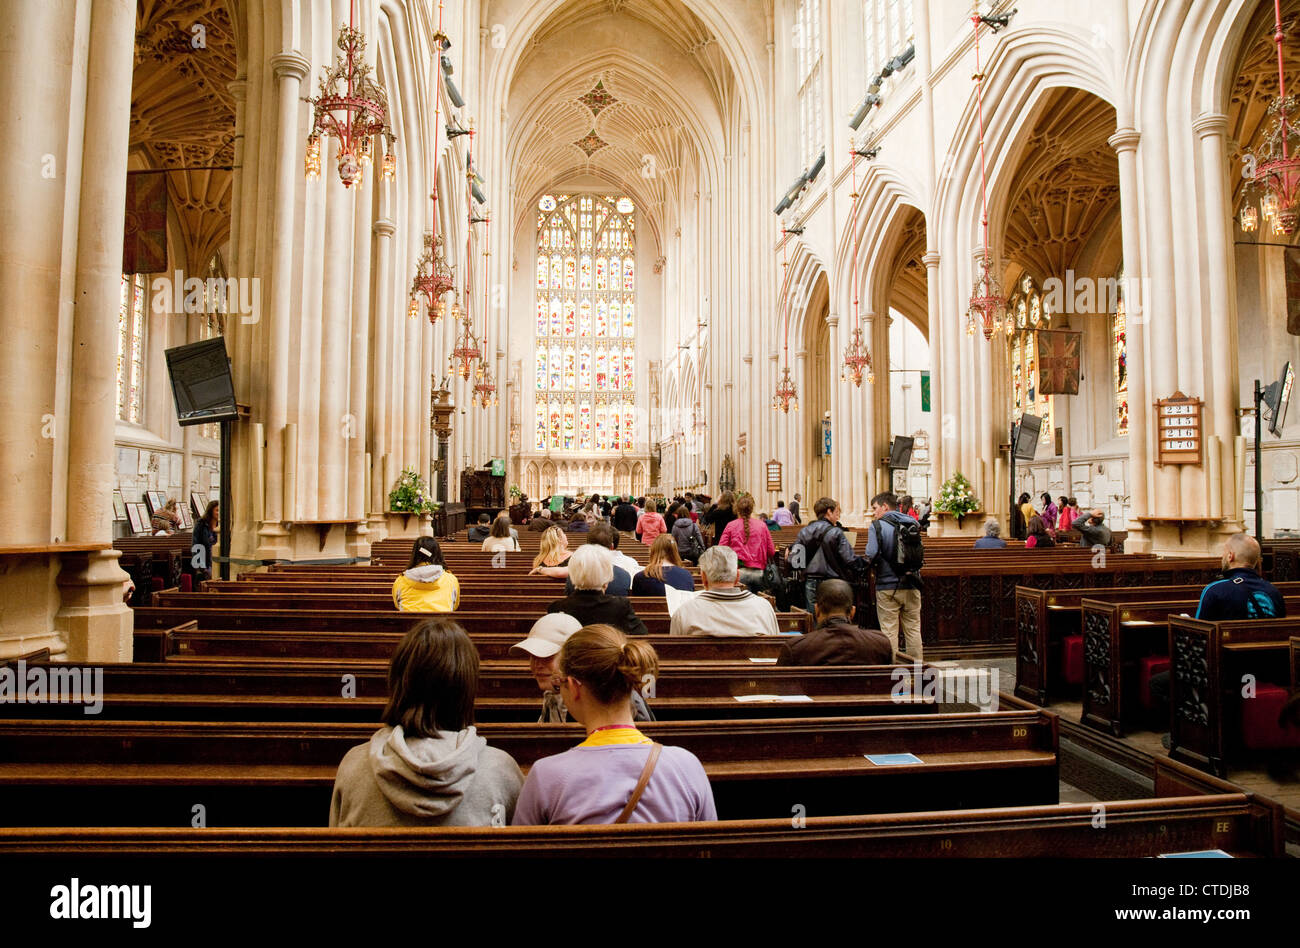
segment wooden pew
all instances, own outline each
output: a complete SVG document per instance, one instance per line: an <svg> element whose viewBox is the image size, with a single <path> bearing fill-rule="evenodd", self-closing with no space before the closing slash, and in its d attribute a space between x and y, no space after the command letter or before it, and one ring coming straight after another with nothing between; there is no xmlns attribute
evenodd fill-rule
<svg viewBox="0 0 1300 948"><path fill-rule="evenodd" d="M1169 629L1168 620L1171 615L1193 615L1197 608L1199 599L1179 600L1175 599L1119 603L1084 598L1081 602L1083 637L1084 676L1082 724L1122 737L1127 723L1134 718L1140 705L1136 692L1139 675L1135 665L1145 657L1168 657ZM1300 614L1300 593L1285 596L1287 613ZM1162 731L1168 722L1159 722Z"/></svg>
<svg viewBox="0 0 1300 948"><path fill-rule="evenodd" d="M1282 857L1280 812L1247 794L1236 793L1106 803L1106 828L1098 829L1096 807L1084 804L834 817L810 816L796 827L790 818L694 823L528 827L203 829L153 828L0 828L0 856L133 857L156 856L213 859L254 856L291 856L353 860L407 858L779 858L900 859L923 858L1149 858L1171 853L1222 850L1238 857Z"/></svg>
<svg viewBox="0 0 1300 948"><path fill-rule="evenodd" d="M311 721L378 723L388 699L387 666L375 662L363 666L340 663L303 665L289 661L277 663L206 662L96 665L103 671L97 718L118 720ZM649 698L658 720L691 720L927 713L937 710L935 699L904 694L912 682L910 667L878 666L803 669L709 663L662 666ZM481 669L476 714L478 721L528 722L537 720L542 701L535 681L522 661L503 668L498 665ZM85 718L84 704L0 704L0 719ZM809 699L796 702L737 700L762 694Z"/></svg>
<svg viewBox="0 0 1300 948"><path fill-rule="evenodd" d="M1252 675L1257 689L1262 683L1287 681L1289 674L1285 664L1290 660L1290 638L1300 633L1300 618L1209 622L1170 615L1169 622L1171 728L1170 757L1225 777L1232 761L1242 754L1241 728L1242 724L1244 675Z"/></svg>
<svg viewBox="0 0 1300 948"><path fill-rule="evenodd" d="M440 617L453 619L470 633L484 631L518 636L517 641L525 637L536 619L545 613L545 605L539 605L530 614L462 613L440 614L406 613L395 611L341 611L297 609L269 610L222 608L146 607L134 610L135 630L172 628L190 620L198 621L200 629L285 631L296 630L323 632L348 631L359 629L378 631L405 631L423 620ZM784 632L811 632L811 615L803 612L777 613L778 628ZM643 621L651 635L668 635L670 623L669 615L665 613L643 616Z"/></svg>
<svg viewBox="0 0 1300 948"><path fill-rule="evenodd" d="M374 725L178 722L50 721L0 721L0 824L107 826L188 825L195 805L205 806L209 826L304 826L324 823L337 764L349 749L370 739ZM1056 803L1058 788L1058 720L1051 713L1010 711L987 714L928 715L698 722L655 722L642 727L656 741L687 748L700 758L713 784L720 819L788 818L798 804L811 814L844 815L853 813ZM491 745L508 752L523 767L576 745L583 735L580 725L486 724L478 729ZM877 767L864 754L914 753L923 763Z"/></svg>
<svg viewBox="0 0 1300 948"><path fill-rule="evenodd" d="M1064 635L1082 633L1082 601L1085 597L1116 603L1161 599L1198 599L1206 583L1172 585L1082 586L1042 588L1020 586L1015 589L1017 626L1016 636L1017 679L1016 694L1043 707L1063 695L1059 672L1061 661L1061 643ZM1284 596L1300 595L1300 581L1277 587Z"/></svg>
<svg viewBox="0 0 1300 948"><path fill-rule="evenodd" d="M367 631L368 623L347 625L340 631L327 633L297 629L270 631L252 626L236 630L200 629L197 620L144 630L137 627L134 639L134 658L137 663L195 659L239 658L260 659L371 660L389 662L407 627L398 624L392 631ZM673 636L662 634L648 636L645 640L655 648L661 661L722 661L745 662L751 658L776 659L789 640L783 636L727 637L697 636ZM526 632L478 632L477 627L500 630L500 623L464 623L483 661L521 660L508 650L526 636Z"/></svg>

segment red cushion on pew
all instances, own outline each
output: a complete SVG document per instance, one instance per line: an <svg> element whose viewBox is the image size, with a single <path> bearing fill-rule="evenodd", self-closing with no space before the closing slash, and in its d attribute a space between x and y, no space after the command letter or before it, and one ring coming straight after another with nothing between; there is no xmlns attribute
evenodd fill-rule
<svg viewBox="0 0 1300 948"><path fill-rule="evenodd" d="M1241 703L1242 710L1241 721L1243 743L1248 749L1265 750L1300 747L1300 729L1293 726L1283 728L1278 725L1278 716L1288 697L1288 690L1283 686L1262 682L1257 685L1255 698L1244 698Z"/></svg>
<svg viewBox="0 0 1300 948"><path fill-rule="evenodd" d="M1150 689L1150 683L1152 676L1170 670L1170 660L1168 656L1146 656L1139 661L1139 680L1141 705L1144 709L1152 710L1154 705Z"/></svg>
<svg viewBox="0 0 1300 948"><path fill-rule="evenodd" d="M193 575L187 573L181 575L179 578L179 590L183 592L193 592Z"/></svg>
<svg viewBox="0 0 1300 948"><path fill-rule="evenodd" d="M163 577L155 576L151 578L151 591L162 591L165 587Z"/></svg>
<svg viewBox="0 0 1300 948"><path fill-rule="evenodd" d="M1062 662L1062 675L1065 682L1072 685L1081 685L1084 679L1083 638L1081 634L1066 636L1063 641Z"/></svg>

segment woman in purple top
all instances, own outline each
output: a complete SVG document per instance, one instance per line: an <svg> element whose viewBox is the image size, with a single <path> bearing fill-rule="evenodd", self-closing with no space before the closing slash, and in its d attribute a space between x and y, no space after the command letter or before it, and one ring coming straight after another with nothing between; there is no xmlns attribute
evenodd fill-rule
<svg viewBox="0 0 1300 948"><path fill-rule="evenodd" d="M1059 509L1053 501L1049 492L1043 492L1042 496L1043 506L1041 516L1049 536L1055 537L1057 521L1059 514Z"/></svg>
<svg viewBox="0 0 1300 948"><path fill-rule="evenodd" d="M655 744L633 725L631 692L653 681L658 669L656 651L646 642L629 639L609 625L590 625L569 636L559 654L557 677L561 695L571 717L585 725L588 738L572 750L538 760L531 768L517 803L513 821L514 825L599 824L618 823L648 765ZM685 822L717 819L711 787L700 760L684 748L662 746L641 795L626 822Z"/></svg>

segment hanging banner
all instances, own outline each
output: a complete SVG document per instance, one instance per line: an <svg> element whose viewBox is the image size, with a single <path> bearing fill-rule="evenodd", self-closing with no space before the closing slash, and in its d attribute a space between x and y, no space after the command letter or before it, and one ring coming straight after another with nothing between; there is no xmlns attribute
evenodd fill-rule
<svg viewBox="0 0 1300 948"><path fill-rule="evenodd" d="M1040 330L1035 333L1039 355L1038 366L1038 392L1043 395L1054 394L1077 395L1079 390L1081 333L1067 330Z"/></svg>
<svg viewBox="0 0 1300 948"><path fill-rule="evenodd" d="M167 180L165 172L140 172L127 174L125 218L122 263L122 272L127 274L165 272L167 268L166 233L167 205Z"/></svg>

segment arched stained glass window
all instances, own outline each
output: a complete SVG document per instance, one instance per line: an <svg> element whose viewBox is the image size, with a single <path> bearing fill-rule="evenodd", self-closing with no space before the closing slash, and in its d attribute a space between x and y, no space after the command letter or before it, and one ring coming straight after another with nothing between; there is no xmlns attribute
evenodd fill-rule
<svg viewBox="0 0 1300 948"><path fill-rule="evenodd" d="M1121 269L1117 282L1119 289L1116 311L1112 319L1111 350L1111 358L1113 369L1115 434L1122 437L1129 435L1129 401L1127 363L1126 312L1122 290L1123 284L1123 274Z"/></svg>
<svg viewBox="0 0 1300 948"><path fill-rule="evenodd" d="M1042 295L1032 277L1027 274L1022 277L1008 301L1008 310L1014 321L1008 340L1011 380L1012 422L1017 421L1022 413L1034 414L1042 419L1041 444L1051 444L1054 436L1053 421L1053 397L1038 392L1038 351L1036 331L1051 329L1051 313L1046 309Z"/></svg>
<svg viewBox="0 0 1300 948"><path fill-rule="evenodd" d="M547 194L538 203L535 353L535 445L538 450L627 451L633 450L635 398L635 205L627 196Z"/></svg>

